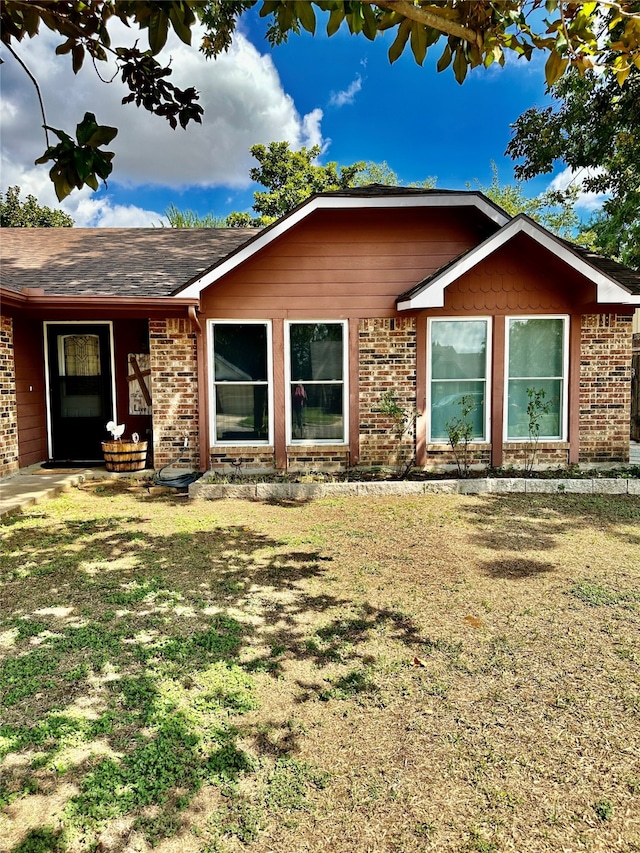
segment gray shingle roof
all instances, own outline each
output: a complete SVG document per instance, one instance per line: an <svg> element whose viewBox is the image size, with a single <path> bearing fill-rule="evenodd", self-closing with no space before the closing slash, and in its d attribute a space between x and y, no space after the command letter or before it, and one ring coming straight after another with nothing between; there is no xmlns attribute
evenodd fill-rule
<svg viewBox="0 0 640 853"><path fill-rule="evenodd" d="M114 296L151 297L168 296L255 235L260 229L216 229L46 228L2 228L0 235L1 282L4 287L18 291L24 287L44 289L45 295L68 296Z"/></svg>
<svg viewBox="0 0 640 853"><path fill-rule="evenodd" d="M563 241L570 248L593 266L617 281L623 286L627 288L631 293L640 295L640 271L634 270L604 256L595 253L586 248L567 241Z"/></svg>

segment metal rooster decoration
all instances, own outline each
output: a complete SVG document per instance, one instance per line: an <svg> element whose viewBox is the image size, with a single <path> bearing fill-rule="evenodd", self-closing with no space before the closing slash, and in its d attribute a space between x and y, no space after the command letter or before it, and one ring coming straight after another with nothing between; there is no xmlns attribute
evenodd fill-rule
<svg viewBox="0 0 640 853"><path fill-rule="evenodd" d="M119 440L123 434L125 430L125 424L118 425L112 420L106 424L106 430L110 432L112 436L113 440Z"/></svg>

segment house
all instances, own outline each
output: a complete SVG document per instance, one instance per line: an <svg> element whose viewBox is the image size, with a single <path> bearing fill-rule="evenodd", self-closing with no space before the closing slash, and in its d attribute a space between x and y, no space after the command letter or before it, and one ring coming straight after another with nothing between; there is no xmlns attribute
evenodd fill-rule
<svg viewBox="0 0 640 853"><path fill-rule="evenodd" d="M561 240L523 215L512 218L480 193L373 186L314 196L267 229L4 229L2 235L2 316L0 330L0 475L39 461L98 460L110 419L149 439L156 469L177 458L198 469L312 468L389 463L398 451L388 417L380 411L381 396L391 390L399 406L418 413L414 430L402 439L420 467L438 466L452 462L446 424L459 415L461 396L472 402L473 461L496 466L522 463L528 435L528 391L545 391L538 460L552 465L629 461L632 318L640 302L640 274Z"/></svg>

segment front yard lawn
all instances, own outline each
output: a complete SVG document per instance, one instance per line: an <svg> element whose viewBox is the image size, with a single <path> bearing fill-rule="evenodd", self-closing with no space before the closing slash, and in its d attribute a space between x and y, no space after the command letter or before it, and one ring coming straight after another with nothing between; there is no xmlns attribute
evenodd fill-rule
<svg viewBox="0 0 640 853"><path fill-rule="evenodd" d="M0 528L0 850L13 853L164 852L384 853L542 851L640 851L640 498L621 496L457 496L323 499L312 503L187 502L178 496L149 496L141 486L95 482L3 522Z"/></svg>

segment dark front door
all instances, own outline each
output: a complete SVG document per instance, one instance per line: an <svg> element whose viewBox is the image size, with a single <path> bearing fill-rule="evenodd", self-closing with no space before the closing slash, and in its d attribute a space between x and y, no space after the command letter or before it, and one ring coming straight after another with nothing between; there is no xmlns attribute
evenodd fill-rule
<svg viewBox="0 0 640 853"><path fill-rule="evenodd" d="M55 461L76 460L89 461L102 459L101 441L109 438L105 430L106 423L112 419L113 408L110 335L110 326L106 324L48 324L47 329L47 339L50 391L50 413L52 456Z"/></svg>

